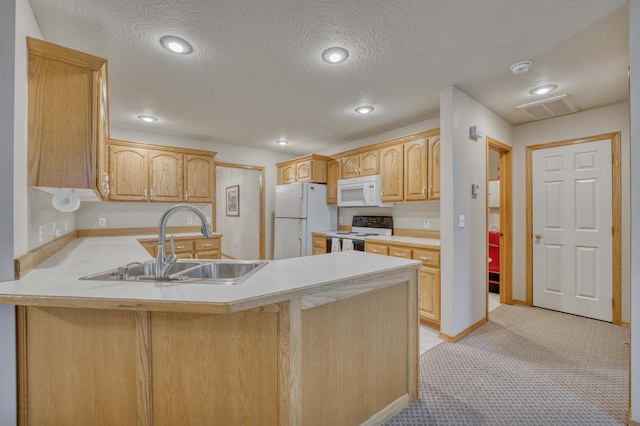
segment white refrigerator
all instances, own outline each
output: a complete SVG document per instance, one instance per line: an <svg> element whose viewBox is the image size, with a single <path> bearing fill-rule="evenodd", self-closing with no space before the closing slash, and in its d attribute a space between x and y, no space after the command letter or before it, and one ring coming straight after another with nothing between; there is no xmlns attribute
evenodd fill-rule
<svg viewBox="0 0 640 426"><path fill-rule="evenodd" d="M326 185L322 184L303 182L296 183L276 186L274 244L274 259L281 259L312 255L312 232L322 232L337 229L337 206L326 204Z"/></svg>

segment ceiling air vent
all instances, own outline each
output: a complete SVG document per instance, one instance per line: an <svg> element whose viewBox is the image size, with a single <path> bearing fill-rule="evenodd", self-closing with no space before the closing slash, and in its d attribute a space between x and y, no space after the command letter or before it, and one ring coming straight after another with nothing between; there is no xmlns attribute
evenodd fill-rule
<svg viewBox="0 0 640 426"><path fill-rule="evenodd" d="M566 94L518 106L516 107L524 113L530 118L534 120L539 120L558 116L570 113L577 112L578 108L576 106L567 94Z"/></svg>

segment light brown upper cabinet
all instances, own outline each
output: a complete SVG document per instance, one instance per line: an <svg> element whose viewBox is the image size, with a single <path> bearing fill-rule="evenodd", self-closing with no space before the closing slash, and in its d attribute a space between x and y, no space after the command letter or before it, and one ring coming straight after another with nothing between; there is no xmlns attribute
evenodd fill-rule
<svg viewBox="0 0 640 426"><path fill-rule="evenodd" d="M164 151L148 150L149 162L149 184L149 200L160 202L176 202L183 201L183 155L179 153Z"/></svg>
<svg viewBox="0 0 640 426"><path fill-rule="evenodd" d="M109 140L109 147L111 188L110 200L116 201L189 202L212 202L214 198L213 181L214 168L213 164L214 152L199 151L154 145L139 144L125 141Z"/></svg>
<svg viewBox="0 0 640 426"><path fill-rule="evenodd" d="M184 154L184 184L185 188L184 197L184 201L195 202L209 202L215 199L212 176L214 168L213 159L212 155L204 155Z"/></svg>
<svg viewBox="0 0 640 426"><path fill-rule="evenodd" d="M110 199L116 201L148 201L148 153L146 149L126 146L109 145L110 183L111 188L110 195Z"/></svg>
<svg viewBox="0 0 640 426"><path fill-rule="evenodd" d="M403 144L398 144L379 149L380 163L380 172L382 184L382 201L389 202L403 201L404 197L404 189L403 185L404 179L404 167Z"/></svg>
<svg viewBox="0 0 640 426"><path fill-rule="evenodd" d="M91 189L104 198L109 193L105 142L108 137L107 62L108 60L33 38L27 37L28 55L28 185L41 187Z"/></svg>
<svg viewBox="0 0 640 426"><path fill-rule="evenodd" d="M332 160L327 163L327 204L337 204L338 199L337 182L340 175L340 160Z"/></svg>
<svg viewBox="0 0 640 426"><path fill-rule="evenodd" d="M290 184L296 182L302 182L327 183L327 164L331 158L314 154L304 156L275 164L278 168L277 185Z"/></svg>
<svg viewBox="0 0 640 426"><path fill-rule="evenodd" d="M428 163L429 177L428 196L429 200L440 200L440 135L428 138L428 157L429 165Z"/></svg>
<svg viewBox="0 0 640 426"><path fill-rule="evenodd" d="M379 150L374 149L341 158L341 178L345 179L363 176L375 175L379 173Z"/></svg>
<svg viewBox="0 0 640 426"><path fill-rule="evenodd" d="M404 171L405 176L404 181L404 188L405 194L404 199L407 201L426 201L428 198L427 187L428 183L427 156L427 141L424 137L404 144L404 162L405 166Z"/></svg>

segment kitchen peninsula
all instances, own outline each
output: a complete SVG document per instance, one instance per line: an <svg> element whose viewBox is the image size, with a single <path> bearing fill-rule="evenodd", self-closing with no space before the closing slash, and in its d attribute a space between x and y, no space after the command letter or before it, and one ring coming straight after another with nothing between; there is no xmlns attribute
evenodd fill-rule
<svg viewBox="0 0 640 426"><path fill-rule="evenodd" d="M18 305L19 412L21 424L116 424L120 425L219 424L307 425L380 423L418 397L418 262L356 251L272 261L237 286L183 282L127 281L83 281L79 277L151 257L133 237L99 237L77 239L19 281L0 283L0 303Z"/></svg>

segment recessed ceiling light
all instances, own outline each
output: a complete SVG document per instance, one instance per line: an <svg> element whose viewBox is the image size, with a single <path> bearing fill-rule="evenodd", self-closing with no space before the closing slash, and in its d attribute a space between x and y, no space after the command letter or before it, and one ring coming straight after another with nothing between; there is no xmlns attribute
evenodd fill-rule
<svg viewBox="0 0 640 426"><path fill-rule="evenodd" d="M172 36L163 36L160 40L161 45L166 49L174 53L181 54L190 54L193 50L192 46L186 41L178 37Z"/></svg>
<svg viewBox="0 0 640 426"><path fill-rule="evenodd" d="M277 139L276 144L283 146L288 144L289 142L286 140L278 140Z"/></svg>
<svg viewBox="0 0 640 426"><path fill-rule="evenodd" d="M356 112L360 114L367 114L373 111L375 109L371 106L360 106L355 109Z"/></svg>
<svg viewBox="0 0 640 426"><path fill-rule="evenodd" d="M533 62L526 60L523 61L520 61L515 63L510 67L511 71L515 74L519 74L526 73L529 69Z"/></svg>
<svg viewBox="0 0 640 426"><path fill-rule="evenodd" d="M322 54L323 61L334 64L340 63L346 60L349 55L348 51L346 49L339 47L334 47L324 50Z"/></svg>
<svg viewBox="0 0 640 426"><path fill-rule="evenodd" d="M556 85L545 85L532 89L529 93L533 95L543 95L548 93L554 90L559 86Z"/></svg>
<svg viewBox="0 0 640 426"><path fill-rule="evenodd" d="M156 117L148 115L138 115L137 118L145 122L149 123L158 121L158 119Z"/></svg>

